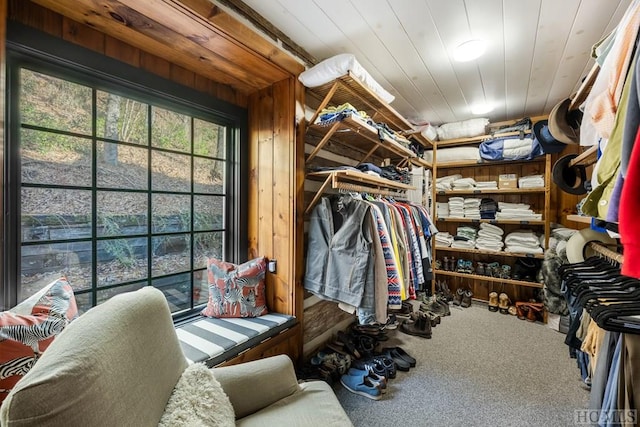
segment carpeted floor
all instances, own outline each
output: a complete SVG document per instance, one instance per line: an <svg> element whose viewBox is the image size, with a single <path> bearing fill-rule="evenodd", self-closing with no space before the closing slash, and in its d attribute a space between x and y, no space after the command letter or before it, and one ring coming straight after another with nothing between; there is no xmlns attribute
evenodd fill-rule
<svg viewBox="0 0 640 427"><path fill-rule="evenodd" d="M339 399L355 426L429 426L574 426L574 410L587 408L588 391L582 388L579 372L575 360L569 358L563 335L540 323L532 323L520 320L516 317L488 311L486 305L474 302L471 308L452 307L452 315L444 318L434 330L432 340L409 336L397 330L390 333L389 346L399 345L418 360L417 365L408 372L398 372L396 379L390 381L388 391L381 400L375 401L349 392L338 383L334 388Z"/></svg>

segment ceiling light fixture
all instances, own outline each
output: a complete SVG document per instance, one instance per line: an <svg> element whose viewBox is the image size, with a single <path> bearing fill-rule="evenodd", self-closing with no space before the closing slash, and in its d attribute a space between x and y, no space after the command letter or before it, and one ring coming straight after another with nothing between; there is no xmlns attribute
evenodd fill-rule
<svg viewBox="0 0 640 427"><path fill-rule="evenodd" d="M471 108L471 110L472 114L476 115L480 115L488 113L492 111L493 110L493 106L487 103L477 103L479 104L474 104Z"/></svg>
<svg viewBox="0 0 640 427"><path fill-rule="evenodd" d="M457 46L454 52L454 59L459 62L465 62L470 61L476 59L484 54L486 50L486 42L482 40L476 39L472 39L474 40L469 40Z"/></svg>

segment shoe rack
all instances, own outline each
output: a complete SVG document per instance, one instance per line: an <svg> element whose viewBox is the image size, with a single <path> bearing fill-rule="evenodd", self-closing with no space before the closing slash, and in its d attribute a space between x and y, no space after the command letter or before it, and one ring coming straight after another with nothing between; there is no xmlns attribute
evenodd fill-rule
<svg viewBox="0 0 640 427"><path fill-rule="evenodd" d="M478 181L497 181L500 174L515 174L519 177L540 174L544 176L544 187L531 189L512 188L506 189L482 189L437 191L433 189L433 198L438 202L446 202L453 196L480 198L489 197L498 202L521 203L529 204L534 212L543 214L540 221L524 220L477 219L461 218L435 218L439 230L448 232L455 236L458 226L469 225L477 228L484 222L496 225L504 230L503 240L506 235L517 230L532 230L538 234L544 235L544 251L548 247L550 228L550 191L552 166L551 155L544 155L528 161L461 161L433 164L434 184L436 178L450 175L459 174L464 178L470 177ZM493 262L510 266L512 270L518 258L538 259L541 263L544 254L523 254L500 251L496 252L477 249L462 249L438 246L434 241L433 251L434 267L434 282L445 279L453 293L459 288L473 291L475 300L488 301L490 292L507 293L512 301L526 301L534 296L536 290L543 288L543 283L477 274L476 269L478 261L484 264ZM473 261L472 272L445 271L442 261L445 256ZM461 146L478 145L490 135L437 142L438 149ZM515 122L496 123L491 126L498 126ZM441 260L440 268L436 268L435 260ZM541 120L547 117L534 117L533 121ZM496 137L508 135L503 134Z"/></svg>

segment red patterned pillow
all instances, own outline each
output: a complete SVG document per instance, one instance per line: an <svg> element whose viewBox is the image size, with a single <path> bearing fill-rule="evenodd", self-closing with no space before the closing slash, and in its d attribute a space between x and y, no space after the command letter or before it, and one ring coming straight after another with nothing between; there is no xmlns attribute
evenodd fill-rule
<svg viewBox="0 0 640 427"><path fill-rule="evenodd" d="M34 295L6 312L0 312L0 404L15 385L29 370L43 351L50 345L56 335L60 333L70 321L76 318L78 314L73 290L65 278L60 278L46 286Z"/></svg>
<svg viewBox="0 0 640 427"><path fill-rule="evenodd" d="M246 317L256 317L269 313L266 305L265 284L266 258L262 257L251 260L239 265L226 262L213 258L208 259L208 272L209 294L207 307L202 312L203 316L221 318Z"/></svg>

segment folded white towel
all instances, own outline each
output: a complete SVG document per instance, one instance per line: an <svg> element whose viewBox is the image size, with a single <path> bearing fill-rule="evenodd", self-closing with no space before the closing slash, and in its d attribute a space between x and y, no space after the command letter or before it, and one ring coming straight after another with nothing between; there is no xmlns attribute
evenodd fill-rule
<svg viewBox="0 0 640 427"><path fill-rule="evenodd" d="M511 245L507 245L507 247L503 250L506 252L514 253L533 254L541 254L544 252L542 248L538 246L537 248L523 246Z"/></svg>
<svg viewBox="0 0 640 427"><path fill-rule="evenodd" d="M499 210L506 209L530 209L530 204L518 203L498 202L498 206Z"/></svg>
<svg viewBox="0 0 640 427"><path fill-rule="evenodd" d="M502 241L502 236L488 231L489 230L480 229L482 230L478 231L478 236L483 238L486 239L491 239L495 241Z"/></svg>
<svg viewBox="0 0 640 427"><path fill-rule="evenodd" d="M488 223L482 223L481 225L480 223L480 228L489 232L500 235L501 237L504 233L504 230L501 228L495 225Z"/></svg>

